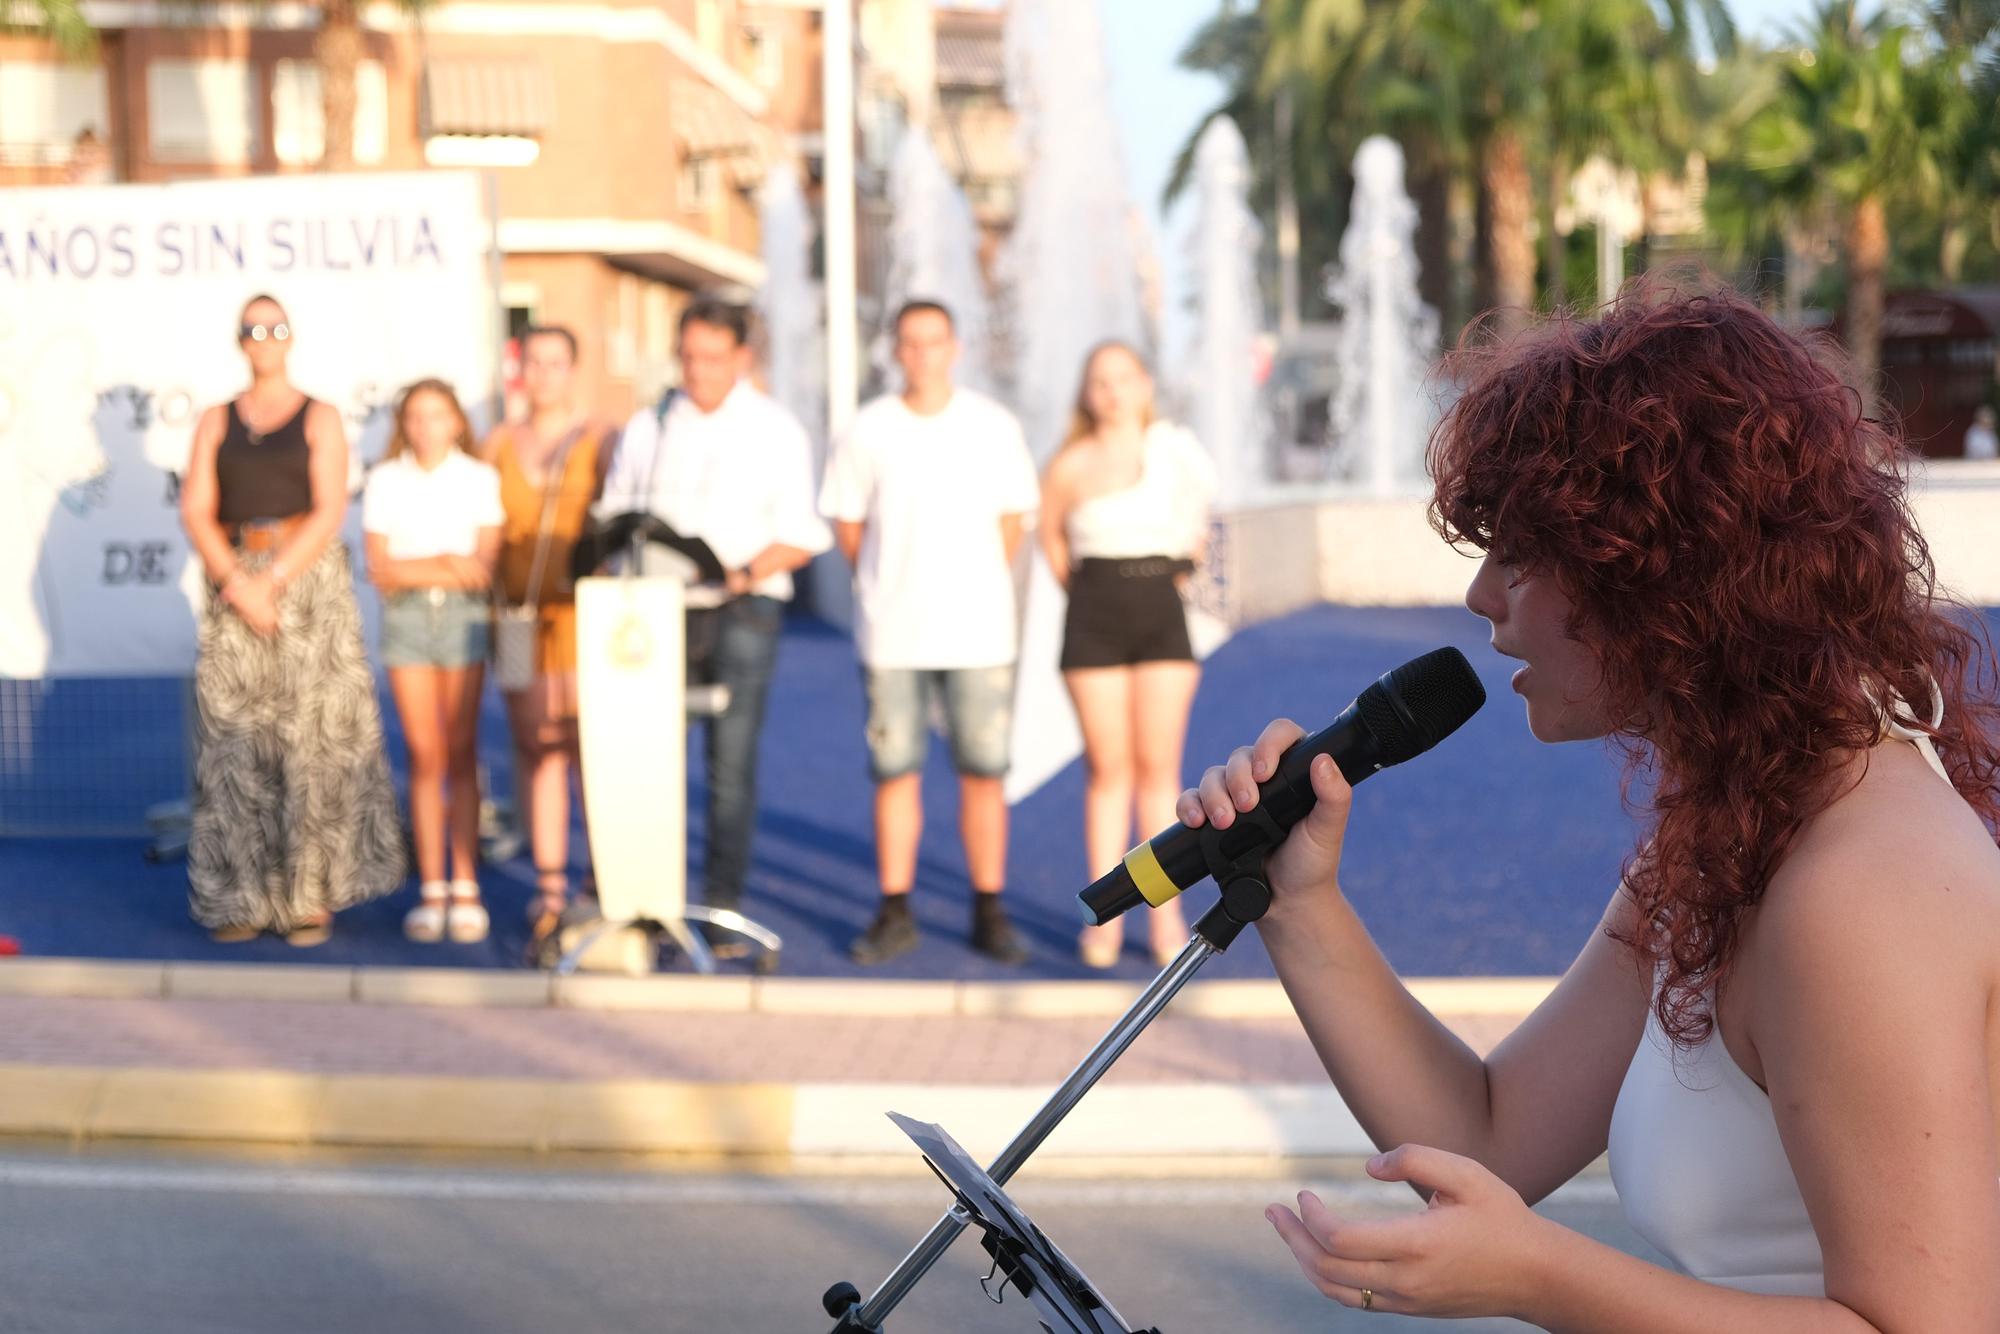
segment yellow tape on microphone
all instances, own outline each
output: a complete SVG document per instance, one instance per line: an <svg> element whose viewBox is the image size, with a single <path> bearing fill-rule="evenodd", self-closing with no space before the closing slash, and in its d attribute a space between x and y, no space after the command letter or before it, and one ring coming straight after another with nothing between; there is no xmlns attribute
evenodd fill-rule
<svg viewBox="0 0 2000 1334"><path fill-rule="evenodd" d="M1149 905L1158 909L1181 892L1164 871L1151 845L1148 841L1132 849L1124 858L1124 865L1134 884Z"/></svg>

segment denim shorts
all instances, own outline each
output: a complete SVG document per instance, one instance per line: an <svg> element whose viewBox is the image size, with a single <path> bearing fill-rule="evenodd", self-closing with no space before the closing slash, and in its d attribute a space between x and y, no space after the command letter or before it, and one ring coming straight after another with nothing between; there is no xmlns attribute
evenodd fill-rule
<svg viewBox="0 0 2000 1334"><path fill-rule="evenodd" d="M1010 664L994 667L935 670L863 667L867 705L866 735L872 777L879 783L921 770L929 747L930 721L934 706L940 705L955 768L964 776L1003 777L1009 766L1012 710L1015 668Z"/></svg>
<svg viewBox="0 0 2000 1334"><path fill-rule="evenodd" d="M442 588L404 590L385 598L381 623L381 656L386 667L426 666L456 670L486 661L490 651L490 604L485 594Z"/></svg>

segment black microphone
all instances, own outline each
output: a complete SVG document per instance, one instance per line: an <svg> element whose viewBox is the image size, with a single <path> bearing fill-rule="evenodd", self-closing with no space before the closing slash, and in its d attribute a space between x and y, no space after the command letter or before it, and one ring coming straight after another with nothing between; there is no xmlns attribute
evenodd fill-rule
<svg viewBox="0 0 2000 1334"><path fill-rule="evenodd" d="M1268 813L1268 820L1244 816L1214 835L1221 860L1232 861L1260 847L1274 847L1315 805L1309 770L1318 755L1331 755L1349 784L1425 752L1456 730L1484 704L1487 693L1461 651L1446 646L1404 663L1368 686L1328 727L1293 744L1281 757L1276 772L1259 786L1258 810ZM1208 831L1177 824L1129 852L1121 864L1078 895L1086 923L1098 926L1143 903L1157 908L1210 874L1210 859L1201 842Z"/></svg>

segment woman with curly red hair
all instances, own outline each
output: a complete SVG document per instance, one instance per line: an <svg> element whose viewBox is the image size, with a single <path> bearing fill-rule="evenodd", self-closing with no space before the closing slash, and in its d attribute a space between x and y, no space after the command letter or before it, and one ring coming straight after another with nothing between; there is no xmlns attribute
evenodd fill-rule
<svg viewBox="0 0 2000 1334"><path fill-rule="evenodd" d="M1481 353L1432 443L1433 522L1445 539L1486 553L1465 600L1511 659L1531 732L1544 743L1611 737L1645 783L1648 826L1601 923L1551 996L1484 1060L1442 1026L1404 989L1339 891L1338 869L1351 792L1329 759L1311 771L1319 804L1270 861L1274 906L1260 925L1269 953L1331 1078L1381 1153L1369 1173L1415 1186L1430 1208L1389 1222L1337 1218L1310 1192L1268 1215L1316 1286L1346 1306L1441 1316L1509 1314L1555 1330L1964 1331L2000 1329L2000 856L1994 838L2000 768L1987 641L1936 594L1934 568L1907 506L1896 441L1806 345L1734 295L1639 289L1595 320L1560 319L1513 345ZM1607 1150L1627 1218L1682 1271L1659 1268L1560 1227L1527 1208ZM1180 798L1186 823L1232 824L1302 729L1279 720Z"/></svg>

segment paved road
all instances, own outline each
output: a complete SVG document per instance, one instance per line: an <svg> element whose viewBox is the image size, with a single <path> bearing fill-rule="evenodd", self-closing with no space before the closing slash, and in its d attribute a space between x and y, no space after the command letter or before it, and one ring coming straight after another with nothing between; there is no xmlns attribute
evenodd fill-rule
<svg viewBox="0 0 2000 1334"><path fill-rule="evenodd" d="M753 1178L378 1160L352 1164L14 1152L0 1156L0 1330L13 1334L349 1334L679 1334L722 1330L769 1334L826 1329L817 1294L844 1276L867 1286L882 1276L941 1211L940 1188L917 1178ZM1019 1199L1130 1319L1173 1333L1446 1328L1444 1324L1344 1312L1310 1291L1260 1216L1292 1183L1019 1181ZM977 1287L983 1255L963 1238L887 1326L896 1333L1024 1334L1037 1327L1025 1305L990 1306ZM1611 1243L1640 1250L1601 1178L1580 1182L1548 1212ZM1403 1208L1406 1197L1352 1184L1324 1189L1356 1208ZM1459 1334L1521 1328L1507 1321L1452 1322Z"/></svg>

